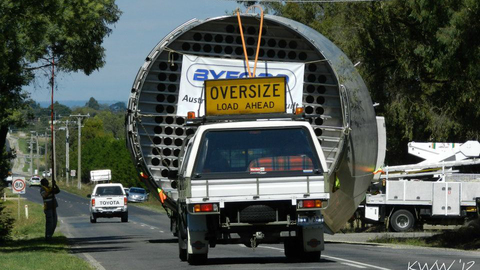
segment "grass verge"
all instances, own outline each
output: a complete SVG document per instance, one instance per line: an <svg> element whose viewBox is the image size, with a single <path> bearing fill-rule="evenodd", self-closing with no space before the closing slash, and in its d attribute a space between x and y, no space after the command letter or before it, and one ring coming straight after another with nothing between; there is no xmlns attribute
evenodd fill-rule
<svg viewBox="0 0 480 270"><path fill-rule="evenodd" d="M78 189L77 182L78 184L76 177L74 180L70 179L69 184L70 185L67 185L65 179L60 179L56 181L58 186L60 190L64 190L70 193L77 195L81 197L86 198L89 193L90 195L95 185L82 183L81 188L82 189Z"/></svg>
<svg viewBox="0 0 480 270"><path fill-rule="evenodd" d="M54 233L53 241L48 243L44 241L45 220L42 205L36 204L25 200L21 200L21 216L18 220L18 202L14 200L5 201L6 208L15 219L14 228L11 236L11 240L7 241L4 246L0 246L0 261L2 266L1 270L38 270L43 269L47 270L56 269L80 270L87 269L93 269L87 262L69 253L69 249L66 237L61 234L58 230ZM28 205L29 216L26 220L24 206Z"/></svg>
<svg viewBox="0 0 480 270"><path fill-rule="evenodd" d="M389 236L379 238L369 241L372 242L378 243L401 244L408 245L429 247L450 248L466 250L480 250L480 219L475 222L471 223L467 226L462 227L458 229L443 232L429 237L413 238L396 238Z"/></svg>

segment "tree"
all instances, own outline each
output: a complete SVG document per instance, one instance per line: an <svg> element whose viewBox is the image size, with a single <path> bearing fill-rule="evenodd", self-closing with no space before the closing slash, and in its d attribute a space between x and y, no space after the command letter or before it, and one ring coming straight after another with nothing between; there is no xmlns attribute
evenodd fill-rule
<svg viewBox="0 0 480 270"><path fill-rule="evenodd" d="M0 200L0 243L4 243L5 241L9 239L10 233L13 227L14 220L9 212L5 211L5 206L3 200ZM2 181L0 184L0 194L4 194L3 193L4 186L3 188L4 180L7 176L10 170L11 166L11 159L13 159L15 155L11 152L8 152L3 149L0 152L0 181Z"/></svg>
<svg viewBox="0 0 480 270"><path fill-rule="evenodd" d="M85 120L82 132L82 170L81 175L84 182L88 179L90 170L107 169L112 169L112 178L114 182L119 182L127 186L135 186L140 184L138 181L139 179L135 168L125 144L124 140L120 140L113 137L113 132L108 132L108 128L103 126L105 122L98 116L106 112L102 112L95 117ZM78 150L73 143L74 149L71 155L71 168L75 169L77 165L77 156ZM121 116L121 114L116 115Z"/></svg>
<svg viewBox="0 0 480 270"><path fill-rule="evenodd" d="M110 105L109 108L113 113L121 112L125 112L126 110L126 104L123 102L117 102L117 103Z"/></svg>
<svg viewBox="0 0 480 270"><path fill-rule="evenodd" d="M115 138L124 140L125 138L125 123L124 114L122 113L113 113L110 111L102 111L96 115L96 119L97 118L101 119L103 123L104 131L110 134Z"/></svg>
<svg viewBox="0 0 480 270"><path fill-rule="evenodd" d="M52 0L39 2L32 0L19 1L15 0L2 0L0 6L0 49L0 150L4 147L9 125L21 123L18 118L18 109L26 107L24 102L27 96L21 92L23 86L27 85L41 72L47 73L54 61L57 69L64 72L81 71L88 75L105 64L105 50L101 45L104 38L112 32L109 26L117 22L121 13L113 0L72 0L68 1L58 0Z"/></svg>
<svg viewBox="0 0 480 270"><path fill-rule="evenodd" d="M100 106L97 100L92 97L91 97L87 103L86 102L85 107L91 108L95 110L99 110L100 108Z"/></svg>
<svg viewBox="0 0 480 270"><path fill-rule="evenodd" d="M391 154L387 154L387 161L390 165L408 162L413 159L407 155L407 142L413 140L419 141L462 142L469 139L479 139L480 127L476 124L480 119L480 93L477 89L480 82L480 40L477 35L480 31L480 2L475 0L449 0L445 1L425 0L396 0L390 1L359 3L300 4L294 3L268 5L269 9L277 14L292 18L304 22L325 35L344 51L354 62L361 61L359 69L370 90L373 100L382 104L377 113L386 117L387 129L387 146Z"/></svg>

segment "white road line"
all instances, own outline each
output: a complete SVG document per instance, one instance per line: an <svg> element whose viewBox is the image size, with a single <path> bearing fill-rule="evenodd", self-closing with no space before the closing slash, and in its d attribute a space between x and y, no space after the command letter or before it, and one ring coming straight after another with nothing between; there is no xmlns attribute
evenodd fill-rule
<svg viewBox="0 0 480 270"><path fill-rule="evenodd" d="M164 231L159 231L160 233L164 233Z"/></svg>
<svg viewBox="0 0 480 270"><path fill-rule="evenodd" d="M87 253L82 253L87 259L94 268L95 266L95 269L100 270L106 270L102 265L89 254Z"/></svg>
<svg viewBox="0 0 480 270"><path fill-rule="evenodd" d="M323 255L321 256L324 258L325 258L341 262L345 262L358 265L367 267L382 270L392 270L390 269L373 265L359 262L345 259L331 256Z"/></svg>
<svg viewBox="0 0 480 270"><path fill-rule="evenodd" d="M261 246L257 246L257 248L261 248L270 249L276 250L282 252L284 252L284 249L283 248L279 248L266 246L259 245ZM241 244L239 244L243 246L245 245Z"/></svg>
<svg viewBox="0 0 480 270"><path fill-rule="evenodd" d="M98 270L106 270L102 265L89 254L87 253L81 253L93 267ZM73 238L73 236L70 232L70 229L68 225L64 227L66 231L63 231L64 235L68 238ZM71 247L72 249L79 248L81 247L77 245L72 245ZM64 223L62 219L62 223Z"/></svg>
<svg viewBox="0 0 480 270"><path fill-rule="evenodd" d="M366 267L354 264L344 262L342 263L341 264L357 268L365 269Z"/></svg>
<svg viewBox="0 0 480 270"><path fill-rule="evenodd" d="M392 270L387 268L386 268L368 264L359 262L357 261L349 260L341 258L330 256L325 255L321 255L322 258L330 259L341 263L342 264L358 268L372 268L382 270ZM261 248L277 250L282 252L285 250L282 248L273 247L261 245L256 248ZM244 246L243 244L239 244L239 246Z"/></svg>

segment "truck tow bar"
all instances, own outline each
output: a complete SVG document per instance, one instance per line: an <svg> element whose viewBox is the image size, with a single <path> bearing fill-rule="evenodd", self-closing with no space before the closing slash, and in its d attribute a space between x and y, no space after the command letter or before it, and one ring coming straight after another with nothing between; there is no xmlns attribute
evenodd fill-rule
<svg viewBox="0 0 480 270"><path fill-rule="evenodd" d="M263 232L256 232L250 240L251 246L254 251L255 249L258 245L257 243L257 239L260 240L264 239L264 235Z"/></svg>

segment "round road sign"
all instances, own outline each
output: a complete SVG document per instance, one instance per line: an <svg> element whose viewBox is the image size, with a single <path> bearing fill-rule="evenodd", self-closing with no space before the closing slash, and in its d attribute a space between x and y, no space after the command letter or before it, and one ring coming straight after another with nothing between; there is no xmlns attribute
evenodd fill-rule
<svg viewBox="0 0 480 270"><path fill-rule="evenodd" d="M12 189L13 193L17 193L21 194L25 193L25 189L26 185L25 184L25 180L20 178L18 179L13 180L12 185Z"/></svg>

